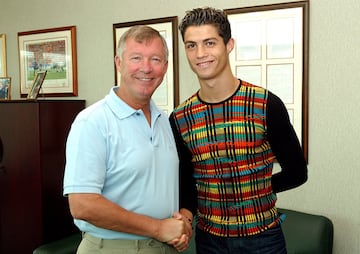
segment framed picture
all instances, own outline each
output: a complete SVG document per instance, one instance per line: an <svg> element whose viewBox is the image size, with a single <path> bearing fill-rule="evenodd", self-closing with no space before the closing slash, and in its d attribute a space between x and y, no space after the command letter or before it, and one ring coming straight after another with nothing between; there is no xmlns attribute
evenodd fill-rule
<svg viewBox="0 0 360 254"><path fill-rule="evenodd" d="M40 94L44 97L69 96L78 96L77 79L77 68L76 45L76 26L70 26L64 27L40 30L24 32L18 32L18 46L20 62L20 89L21 97L26 97L29 93L36 73L40 71L47 71L47 78L42 87Z"/></svg>
<svg viewBox="0 0 360 254"><path fill-rule="evenodd" d="M27 96L27 99L30 100L36 100L37 98L43 83L47 74L47 73L46 69L45 71L38 71L35 75L33 82L33 83L29 92Z"/></svg>
<svg viewBox="0 0 360 254"><path fill-rule="evenodd" d="M233 70L237 77L252 83L266 88L281 98L288 110L289 116L302 146L306 160L308 159L308 85L309 59L308 55L309 47L309 5L308 1L295 2L267 5L233 9L226 9L225 11L231 24L232 36L235 40L235 47L230 55L230 59Z"/></svg>
<svg viewBox="0 0 360 254"><path fill-rule="evenodd" d="M0 77L0 100L10 100L11 98L11 78L9 77Z"/></svg>
<svg viewBox="0 0 360 254"><path fill-rule="evenodd" d="M167 72L162 83L153 94L152 98L158 107L164 110L168 114L170 114L174 108L179 102L178 73L178 44L177 21L177 16L169 17L154 19L130 22L113 24L114 50L114 57L116 53L117 44L122 34L130 27L136 25L147 25L159 31L166 41L169 49L168 68ZM117 71L115 65L115 84L120 85L120 75Z"/></svg>
<svg viewBox="0 0 360 254"><path fill-rule="evenodd" d="M7 75L6 57L6 38L5 34L0 34L0 77L6 77Z"/></svg>

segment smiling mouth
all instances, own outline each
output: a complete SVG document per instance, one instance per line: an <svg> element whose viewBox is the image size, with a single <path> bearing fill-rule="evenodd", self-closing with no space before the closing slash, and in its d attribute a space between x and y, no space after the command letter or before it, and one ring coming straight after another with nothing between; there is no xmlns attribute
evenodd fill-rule
<svg viewBox="0 0 360 254"><path fill-rule="evenodd" d="M152 81L154 79L152 78L137 78L138 80L148 82L148 81Z"/></svg>
<svg viewBox="0 0 360 254"><path fill-rule="evenodd" d="M207 61L205 62L201 62L196 64L196 66L200 67L201 68L205 68L212 64L213 61Z"/></svg>

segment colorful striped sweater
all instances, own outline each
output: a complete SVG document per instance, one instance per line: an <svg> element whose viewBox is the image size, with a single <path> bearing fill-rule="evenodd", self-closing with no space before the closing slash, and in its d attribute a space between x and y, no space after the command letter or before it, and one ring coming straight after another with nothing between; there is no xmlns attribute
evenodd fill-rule
<svg viewBox="0 0 360 254"><path fill-rule="evenodd" d="M171 119L192 157L191 161L194 168L193 175L196 181L197 195L197 211L198 227L205 231L218 236L235 237L253 235L259 233L280 223L280 218L275 207L276 195L273 191L271 183L273 163L275 158L267 137L266 107L268 96L268 91L264 89L242 81L240 87L232 97L220 103L212 104L202 102L196 94L177 107L172 114Z"/></svg>

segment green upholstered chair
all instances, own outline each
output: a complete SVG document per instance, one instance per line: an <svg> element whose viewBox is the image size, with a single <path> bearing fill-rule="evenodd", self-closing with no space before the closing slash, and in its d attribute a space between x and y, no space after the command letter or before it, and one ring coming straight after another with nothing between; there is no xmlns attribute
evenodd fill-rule
<svg viewBox="0 0 360 254"><path fill-rule="evenodd" d="M65 238L46 244L43 245L37 248L33 251L33 254L76 254L77 248L81 240L81 233L76 233Z"/></svg>
<svg viewBox="0 0 360 254"><path fill-rule="evenodd" d="M285 220L282 225L282 227L285 237L288 254L331 254L333 247L333 239L334 229L332 221L328 218L324 216L306 213L287 209L279 209L279 212L284 213L286 216Z"/></svg>

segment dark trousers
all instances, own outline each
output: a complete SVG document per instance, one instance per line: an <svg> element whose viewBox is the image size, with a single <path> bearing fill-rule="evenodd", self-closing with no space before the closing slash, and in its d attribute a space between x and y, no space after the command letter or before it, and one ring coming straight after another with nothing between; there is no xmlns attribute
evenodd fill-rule
<svg viewBox="0 0 360 254"><path fill-rule="evenodd" d="M285 240L282 230L280 225L276 227L268 230L259 234L253 236L241 237L221 237L212 235L201 230L196 227L196 233L195 237L196 243L197 254L287 254Z"/></svg>

